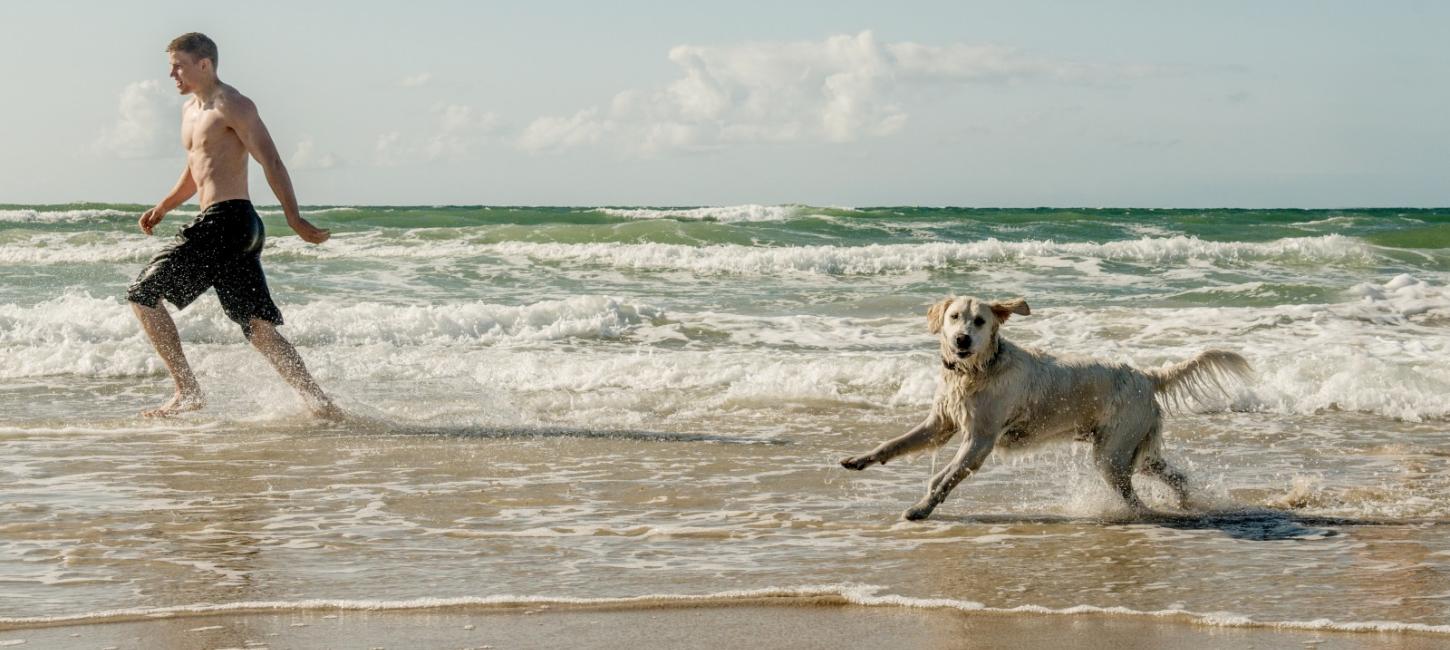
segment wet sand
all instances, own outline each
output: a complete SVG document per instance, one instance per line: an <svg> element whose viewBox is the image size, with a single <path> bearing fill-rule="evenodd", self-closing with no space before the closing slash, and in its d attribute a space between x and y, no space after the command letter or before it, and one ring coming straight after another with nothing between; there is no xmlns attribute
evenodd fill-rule
<svg viewBox="0 0 1450 650"><path fill-rule="evenodd" d="M1126 619L1108 616L1055 616L975 614L935 609L912 609L840 605L828 599L791 599L783 603L765 600L728 605L621 608L617 607L447 608L424 611L329 611L235 612L0 630L0 648L114 649L331 648L490 648L494 649L580 647L636 650L745 647L754 648L1040 648L1069 643L1072 647L1098 650L1258 648L1312 648L1316 650L1374 648L1414 650L1446 647L1444 637L1401 633L1306 632L1263 628L1218 628L1165 620Z"/></svg>

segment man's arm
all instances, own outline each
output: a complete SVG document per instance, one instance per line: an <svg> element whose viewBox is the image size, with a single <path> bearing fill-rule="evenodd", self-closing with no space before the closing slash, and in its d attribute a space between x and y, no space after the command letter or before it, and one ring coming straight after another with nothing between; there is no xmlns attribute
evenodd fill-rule
<svg viewBox="0 0 1450 650"><path fill-rule="evenodd" d="M310 243L319 244L330 238L330 231L316 227L301 216L291 181L276 147L260 117L254 103L247 98L238 96L219 109L228 124L237 134L252 157L257 160L263 169L268 183L281 205L288 224L301 238Z"/></svg>
<svg viewBox="0 0 1450 650"><path fill-rule="evenodd" d="M147 235L152 235L154 227L161 221L168 212L174 209L196 194L197 188L188 165L183 170L180 178L168 195L154 207L146 211L138 221L141 230Z"/></svg>

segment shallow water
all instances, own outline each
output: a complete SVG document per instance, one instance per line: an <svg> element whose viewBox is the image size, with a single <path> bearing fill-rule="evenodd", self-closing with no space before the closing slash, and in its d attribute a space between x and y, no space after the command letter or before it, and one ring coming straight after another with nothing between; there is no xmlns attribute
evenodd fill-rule
<svg viewBox="0 0 1450 650"><path fill-rule="evenodd" d="M1206 622L1317 622L1450 631L1450 426L1450 254L1433 234L1450 222L1448 211L1167 211L868 209L755 206L704 209L318 208L308 217L336 234L321 248L303 245L270 213L267 273L292 338L319 379L356 418L346 425L315 425L207 295L176 318L210 403L206 411L159 423L134 417L168 392L165 374L120 296L159 241L133 231L139 206L0 206L0 620L85 615L109 610L234 603L535 596L587 599L811 587L984 608L1182 610ZM1154 367L1212 346L1240 351L1257 369L1255 381L1168 422L1168 455L1191 474L1198 503L1183 513L1149 480L1139 486L1163 515L1136 520L1124 514L1076 446L994 457L925 523L902 523L897 516L922 493L933 459L928 455L855 474L834 463L914 425L930 402L936 376L924 305L950 291L992 298L1026 295L1034 314L1011 320L1004 332L1016 342Z"/></svg>

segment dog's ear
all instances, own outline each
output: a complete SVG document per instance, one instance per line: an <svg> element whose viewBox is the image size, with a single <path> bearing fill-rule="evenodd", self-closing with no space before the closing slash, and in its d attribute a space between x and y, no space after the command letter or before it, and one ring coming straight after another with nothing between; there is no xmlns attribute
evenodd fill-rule
<svg viewBox="0 0 1450 650"><path fill-rule="evenodd" d="M928 309L927 316L929 333L936 334L940 332L943 324L945 311L954 299L954 297L947 297L935 303Z"/></svg>
<svg viewBox="0 0 1450 650"><path fill-rule="evenodd" d="M1009 300L991 303L990 307L999 322L1006 322L1011 314L1026 315L1030 315L1030 308L1025 299L1020 297Z"/></svg>

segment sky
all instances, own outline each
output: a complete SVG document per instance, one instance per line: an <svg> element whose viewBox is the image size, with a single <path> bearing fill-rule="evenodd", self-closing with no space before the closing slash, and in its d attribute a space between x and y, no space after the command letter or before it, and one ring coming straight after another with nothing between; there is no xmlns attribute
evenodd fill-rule
<svg viewBox="0 0 1450 650"><path fill-rule="evenodd" d="M14 2L0 7L0 203L158 202L185 168L178 129L181 101L168 74L165 45L181 32L202 31L218 41L220 78L256 101L305 205L677 205L802 204L822 206L939 205L997 207L1450 207L1450 2L856 2L367 2L351 2ZM250 181L254 202L276 203L254 163Z"/></svg>

